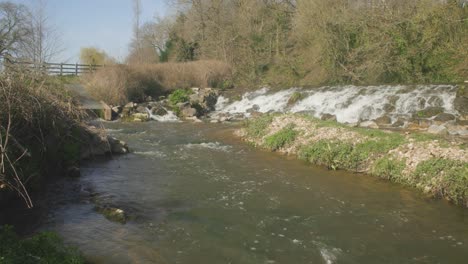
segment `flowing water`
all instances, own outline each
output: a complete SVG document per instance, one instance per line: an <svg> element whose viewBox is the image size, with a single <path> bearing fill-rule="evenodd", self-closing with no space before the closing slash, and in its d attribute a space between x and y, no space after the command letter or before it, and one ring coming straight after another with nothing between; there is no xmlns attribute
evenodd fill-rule
<svg viewBox="0 0 468 264"><path fill-rule="evenodd" d="M447 204L443 201L427 199L416 191L363 175L326 170L295 159L255 149L232 137L232 126L208 124L164 123L150 122L146 123L107 123L110 133L128 142L134 153L107 160L89 162L82 167L82 177L57 184L57 192L50 199L50 212L44 229L55 230L64 237L67 243L77 246L92 262L100 263L465 263L468 258L468 210ZM126 224L111 222L94 210L96 200L125 210L131 218Z"/></svg>
<svg viewBox="0 0 468 264"><path fill-rule="evenodd" d="M312 114L319 118L324 114L332 114L336 116L338 122L347 123L353 123L363 120L372 120L385 115L391 118L394 123L399 118L407 119L420 110L435 107L442 109L446 113L457 115L458 113L454 107L454 102L458 87L450 85L380 86L351 86L340 86L324 87L313 89L307 89L293 88L276 92L271 92L266 88L247 93L241 99L230 104L226 98L221 97L216 107L218 113L250 115L249 111L253 108L257 111L264 113L271 112L290 112L294 113L305 112ZM301 98L296 102L288 102L294 93L301 93Z"/></svg>

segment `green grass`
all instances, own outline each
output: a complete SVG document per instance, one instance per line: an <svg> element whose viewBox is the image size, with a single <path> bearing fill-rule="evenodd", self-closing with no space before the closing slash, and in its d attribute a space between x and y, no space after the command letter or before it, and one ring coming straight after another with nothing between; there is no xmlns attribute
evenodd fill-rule
<svg viewBox="0 0 468 264"><path fill-rule="evenodd" d="M171 105L174 106L175 106L179 103L183 103L189 101L189 97L191 93L191 91L184 89L178 89L169 95L168 99Z"/></svg>
<svg viewBox="0 0 468 264"><path fill-rule="evenodd" d="M0 227L0 263L11 264L80 264L85 262L82 256L73 248L64 245L62 240L55 234L50 232L44 232L37 234L30 238L26 239L20 239L15 233L12 228L8 226Z"/></svg>
<svg viewBox="0 0 468 264"><path fill-rule="evenodd" d="M399 160L391 158L387 156L385 156L375 161L371 170L371 174L378 177L389 180L397 182L401 182L401 180L402 172L406 165L404 161Z"/></svg>
<svg viewBox="0 0 468 264"><path fill-rule="evenodd" d="M293 93L288 100L287 104L290 105L292 105L305 98L305 95L302 93L296 91L296 92Z"/></svg>
<svg viewBox="0 0 468 264"><path fill-rule="evenodd" d="M265 142L264 145L269 149L273 151L275 151L287 145L292 143L295 140L298 133L294 128L294 124L288 124L288 125L276 133L265 138Z"/></svg>
<svg viewBox="0 0 468 264"><path fill-rule="evenodd" d="M426 187L430 187L434 195L438 195L448 199L457 204L468 204L468 163L445 159L434 159L436 158L419 163L414 173L414 177L415 183L420 183Z"/></svg>
<svg viewBox="0 0 468 264"><path fill-rule="evenodd" d="M257 118L253 119L246 120L246 124L245 122L247 134L248 136L253 138L257 138L257 139L262 137L266 134L266 130L273 120L273 116L271 115L264 115Z"/></svg>

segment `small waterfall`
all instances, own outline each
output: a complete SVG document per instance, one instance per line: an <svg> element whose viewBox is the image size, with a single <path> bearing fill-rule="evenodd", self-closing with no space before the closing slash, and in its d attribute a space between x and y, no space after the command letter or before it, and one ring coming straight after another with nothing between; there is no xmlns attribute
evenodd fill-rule
<svg viewBox="0 0 468 264"><path fill-rule="evenodd" d="M309 113L319 118L324 114L331 114L336 116L338 122L347 123L353 123L365 120L373 120L386 115L394 121L400 118L408 118L418 111L431 107L441 108L446 113L458 115L453 103L456 97L457 86L447 85L383 86L349 86L337 86L308 89L292 88L272 93L266 88L244 94L241 100L228 104L225 98L220 98L216 109L218 113L237 114L243 114L248 118L252 110L264 113L273 112ZM289 100L294 93L301 93L300 99L296 102L288 104Z"/></svg>
<svg viewBox="0 0 468 264"><path fill-rule="evenodd" d="M150 119L161 122L178 122L180 121L178 117L176 116L174 112L170 111L165 108L163 109L168 113L165 115L153 115L150 109L146 108L147 111L149 115Z"/></svg>

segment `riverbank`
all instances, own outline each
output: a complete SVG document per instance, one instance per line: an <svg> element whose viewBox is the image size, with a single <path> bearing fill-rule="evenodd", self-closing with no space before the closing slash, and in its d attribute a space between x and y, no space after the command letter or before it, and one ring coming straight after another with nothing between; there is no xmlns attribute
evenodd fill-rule
<svg viewBox="0 0 468 264"><path fill-rule="evenodd" d="M466 149L466 141L446 138L423 133L404 133L351 127L331 121L324 121L300 114L285 114L281 115L264 115L245 122L245 127L237 131L237 135L256 146L290 155L295 155L314 164L322 165L334 170L341 169L373 175L383 179L414 187L433 197L442 197L458 205L468 207L468 153Z"/></svg>

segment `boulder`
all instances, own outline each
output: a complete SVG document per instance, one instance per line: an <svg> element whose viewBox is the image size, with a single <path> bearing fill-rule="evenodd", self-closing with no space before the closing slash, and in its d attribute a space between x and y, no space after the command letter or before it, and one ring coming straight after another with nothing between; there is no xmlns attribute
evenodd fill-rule
<svg viewBox="0 0 468 264"><path fill-rule="evenodd" d="M374 120L375 123L379 126L387 126L392 124L392 121L390 117L386 115L382 116Z"/></svg>
<svg viewBox="0 0 468 264"><path fill-rule="evenodd" d="M393 124L392 122L392 127L396 127L394 128L400 127L404 127L405 125L405 120L401 118L398 118Z"/></svg>
<svg viewBox="0 0 468 264"><path fill-rule="evenodd" d="M327 113L323 114L322 114L320 119L324 121L337 121L337 119L336 115L331 114Z"/></svg>
<svg viewBox="0 0 468 264"><path fill-rule="evenodd" d="M139 105L138 107L137 105L136 112L139 113L146 113L148 112L146 107L145 107L141 105Z"/></svg>
<svg viewBox="0 0 468 264"><path fill-rule="evenodd" d="M115 112L113 113L117 115L121 113L123 108L121 107L123 106L116 106L112 107L112 111Z"/></svg>
<svg viewBox="0 0 468 264"><path fill-rule="evenodd" d="M123 108L121 112L121 116L123 117L127 117L133 114L134 112L134 103L132 102L128 103L123 107Z"/></svg>
<svg viewBox="0 0 468 264"><path fill-rule="evenodd" d="M442 114L438 114L433 120L439 123L445 123L449 121L455 120L456 119L455 115L447 113L440 113Z"/></svg>
<svg viewBox="0 0 468 264"><path fill-rule="evenodd" d="M127 146L126 142L122 141L110 136L108 136L107 139L109 143L110 149L113 154L124 154L128 153L128 144Z"/></svg>
<svg viewBox="0 0 468 264"><path fill-rule="evenodd" d="M129 121L138 122L145 122L150 120L149 114L147 113L135 113L131 115L131 120Z"/></svg>
<svg viewBox="0 0 468 264"><path fill-rule="evenodd" d="M377 129L380 127L375 123L377 122L371 121L364 121L359 124L359 127L366 128L370 128Z"/></svg>
<svg viewBox="0 0 468 264"><path fill-rule="evenodd" d="M163 116L167 114L168 113L166 109L160 104L156 105L151 108L151 113L154 115Z"/></svg>
<svg viewBox="0 0 468 264"><path fill-rule="evenodd" d="M437 115L444 112L444 108L440 107L428 107L415 113L414 117L417 118L429 118Z"/></svg>
<svg viewBox="0 0 468 264"><path fill-rule="evenodd" d="M182 108L181 112L181 116L187 118L196 117L197 115L197 109L190 107L185 107L183 108Z"/></svg>
<svg viewBox="0 0 468 264"><path fill-rule="evenodd" d="M95 210L100 213L110 221L117 222L123 224L125 224L127 220L127 216L124 210L118 208L103 206L97 206L96 205Z"/></svg>
<svg viewBox="0 0 468 264"><path fill-rule="evenodd" d="M81 176L80 168L76 166L71 166L66 169L66 176L69 177L73 178L77 178Z"/></svg>
<svg viewBox="0 0 468 264"><path fill-rule="evenodd" d="M427 132L433 134L437 134L441 135L443 134L447 134L447 132L448 132L446 127L445 126L435 125L431 125L427 130Z"/></svg>

